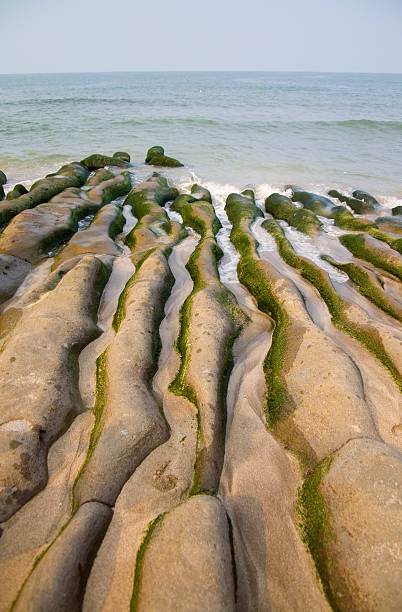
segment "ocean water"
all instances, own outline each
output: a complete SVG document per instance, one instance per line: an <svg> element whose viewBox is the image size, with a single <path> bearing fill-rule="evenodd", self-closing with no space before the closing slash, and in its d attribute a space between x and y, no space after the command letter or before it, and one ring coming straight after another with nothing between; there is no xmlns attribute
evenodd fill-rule
<svg viewBox="0 0 402 612"><path fill-rule="evenodd" d="M174 72L170 73L102 73L35 75L0 75L0 166L9 176L10 184L39 177L64 163L97 152L111 154L117 150L127 150L137 164L143 161L148 147L162 143L167 153L183 161L200 179L239 186L267 184L278 190L287 182L324 192L329 188L341 188L349 192L356 188L369 190L387 207L402 201L402 75L311 73L209 72Z"/></svg>

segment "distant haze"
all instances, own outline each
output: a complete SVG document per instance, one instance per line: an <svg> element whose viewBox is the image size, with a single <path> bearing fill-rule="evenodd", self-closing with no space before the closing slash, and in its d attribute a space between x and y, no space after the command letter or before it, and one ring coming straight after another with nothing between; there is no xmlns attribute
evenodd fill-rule
<svg viewBox="0 0 402 612"><path fill-rule="evenodd" d="M250 0L239 3L229 0L203 0L199 2L184 0L155 0L151 1L121 0L114 2L103 0L2 0L0 10L2 47L0 73L142 71L165 70L249 70L367 72L402 72L402 1L398 0Z"/></svg>

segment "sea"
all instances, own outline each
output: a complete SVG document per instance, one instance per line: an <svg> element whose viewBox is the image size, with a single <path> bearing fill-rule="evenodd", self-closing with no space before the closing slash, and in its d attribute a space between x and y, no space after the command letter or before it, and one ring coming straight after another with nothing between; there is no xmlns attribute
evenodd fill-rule
<svg viewBox="0 0 402 612"><path fill-rule="evenodd" d="M147 149L155 144L164 146L166 154L178 158L199 180L234 185L240 188L265 185L280 191L288 183L323 193L333 187L349 193L356 189L370 191L386 208L402 203L402 74L253 72L138 72L134 73L95 73L0 75L0 167L10 179L6 189L18 182L29 183L69 161L81 159L94 152L110 154L118 150L130 152L134 165L143 163Z"/></svg>

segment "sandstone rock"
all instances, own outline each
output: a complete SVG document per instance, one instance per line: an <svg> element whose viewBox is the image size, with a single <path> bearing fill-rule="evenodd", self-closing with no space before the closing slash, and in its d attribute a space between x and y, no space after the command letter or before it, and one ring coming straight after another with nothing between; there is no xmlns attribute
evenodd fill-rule
<svg viewBox="0 0 402 612"><path fill-rule="evenodd" d="M0 304L11 297L29 272L31 267L29 263L17 257L10 255L0 254Z"/></svg>
<svg viewBox="0 0 402 612"><path fill-rule="evenodd" d="M153 353L155 338L163 312L163 306L171 280L171 274L165 257L157 250L144 261L127 288L124 303L125 314L118 331L107 351L105 363L104 398L104 407L100 423L100 435L77 484L75 494L76 503L80 504L86 501L95 500L113 505L124 484L144 458L155 448L169 438L168 429L160 411L159 405L149 388L149 379L155 366Z"/></svg>
<svg viewBox="0 0 402 612"><path fill-rule="evenodd" d="M331 459L329 470L324 471L318 490L327 509L327 517L324 525L323 558L333 599L341 610L377 610L398 611L402 608L401 573L402 474L402 462L401 455L384 444L371 440L360 439L348 441Z"/></svg>
<svg viewBox="0 0 402 612"><path fill-rule="evenodd" d="M15 605L14 610L22 612L36 612L40 610L56 610L62 612L68 612L81 610L85 587L92 563L112 516L113 512L109 507L100 503L93 502L82 505L77 512L49 548L31 573L20 594Z"/></svg>
<svg viewBox="0 0 402 612"><path fill-rule="evenodd" d="M228 524L224 507L216 498L204 495L193 497L167 514L155 528L149 543L145 549L140 575L137 610L144 611L164 612L169 609L179 612L200 612L206 610L217 612L231 612L235 611L234 586Z"/></svg>
<svg viewBox="0 0 402 612"><path fill-rule="evenodd" d="M348 195L343 194L336 190L331 190L327 192L329 196L336 198L340 201L347 204L356 214L362 214L373 211L375 208L374 204L370 201L368 201L354 197L346 196Z"/></svg>
<svg viewBox="0 0 402 612"><path fill-rule="evenodd" d="M0 397L1 413L0 434L3 453L0 468L0 521L6 520L46 484L47 476L46 454L49 446L66 428L81 406L77 383L77 361L80 350L99 333L94 321L101 293L107 277L103 264L95 257L86 257L60 281L58 286L34 306L25 312L9 335L0 355ZM32 358L32 346L35 352Z"/></svg>
<svg viewBox="0 0 402 612"><path fill-rule="evenodd" d="M56 256L54 266L56 268L62 263L72 258L82 257L86 254L116 256L122 253L112 238L120 232L124 223L124 218L122 214L121 209L113 204L108 204L100 210L89 227L81 232L76 232L64 249Z"/></svg>
<svg viewBox="0 0 402 612"><path fill-rule="evenodd" d="M57 194L70 187L80 187L84 183L88 176L88 171L84 166L76 162L74 162L61 168L54 174L35 182L31 187L29 192L11 201L7 201L0 205L0 223L6 223L14 216L24 210L29 209L49 200Z"/></svg>
<svg viewBox="0 0 402 612"><path fill-rule="evenodd" d="M285 220L290 225L295 227L306 234L314 234L321 228L321 224L318 218L312 211L305 209L296 207L290 199L278 193L274 193L265 199L265 205L266 211L273 215L275 218Z"/></svg>

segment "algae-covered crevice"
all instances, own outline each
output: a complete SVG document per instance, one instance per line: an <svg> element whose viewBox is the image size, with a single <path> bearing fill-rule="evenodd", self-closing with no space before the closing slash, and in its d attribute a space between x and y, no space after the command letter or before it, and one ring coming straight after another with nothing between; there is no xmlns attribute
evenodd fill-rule
<svg viewBox="0 0 402 612"><path fill-rule="evenodd" d="M336 327L358 341L377 358L390 373L397 385L402 389L402 381L401 376L396 365L387 353L379 336L375 331L352 319L348 314L348 304L334 289L326 273L312 262L296 254L280 227L275 221L268 220L263 223L263 227L275 238L280 253L285 262L300 271L300 275L316 287L327 306L332 317L332 321ZM341 238L356 238L348 235Z"/></svg>
<svg viewBox="0 0 402 612"><path fill-rule="evenodd" d="M173 276L169 266L167 257L173 245L184 235L183 228L176 222L170 223L165 211L157 202L158 198L168 197L171 191L166 180L157 175L131 192L125 201L134 207L138 222L132 233L132 259L137 269L127 283L120 297L113 321L113 326L116 333L107 349L102 366L102 378L97 381L97 392L102 398L102 414L96 418L87 457L74 486L74 507L93 499L113 506L123 486L141 462L156 448L169 439L169 428L159 402L152 390L152 380L157 368L160 343L159 328L164 312L164 305L169 296L173 282ZM100 412L96 407L95 416Z"/></svg>
<svg viewBox="0 0 402 612"><path fill-rule="evenodd" d="M282 367L283 355L287 342L287 336L288 318L285 310L275 297L264 269L265 265L257 255L257 244L250 232L250 226L257 218L262 217L262 213L255 204L254 198L239 194L230 194L227 199L226 206L228 217L232 225L231 239L241 256L238 266L238 275L240 281L254 297L260 310L272 318L275 323L271 348L264 363L264 369L267 381L267 406L265 410L268 425L272 425L278 417L286 397L286 390L280 378L279 373Z"/></svg>
<svg viewBox="0 0 402 612"><path fill-rule="evenodd" d="M357 262L344 263L336 261L331 256L323 255L322 258L329 263L346 273L357 288L360 293L366 297L379 308L389 315L402 322L402 309L398 308L397 304L391 302L385 293L378 280L372 272L366 269Z"/></svg>
<svg viewBox="0 0 402 612"><path fill-rule="evenodd" d="M323 332L310 319L303 300L296 287L267 260L259 258L258 245L252 233L252 224L260 218L261 214L252 197L241 194L230 194L227 199L226 210L233 225L231 239L241 255L238 267L239 279L256 299L258 307L276 323L271 346L264 363L266 383L266 404L265 408L267 425L279 441L297 455L306 470L356 434L376 437L377 433L364 397L359 376L348 356ZM339 411L339 405L345 392L350 400L345 411ZM270 222L281 231L276 221L264 221L263 225ZM317 388L315 380L322 381Z"/></svg>
<svg viewBox="0 0 402 612"><path fill-rule="evenodd" d="M248 319L238 306L234 297L220 282L217 264L221 254L215 235L221 226L210 200L198 200L191 196L179 196L173 204L172 209L181 213L184 224L191 227L200 234L201 238L186 266L194 283L193 290L184 303L180 315L180 329L177 346L181 361L179 369L169 388L174 393L185 397L196 406L198 413L198 434L197 453L192 493L203 491L215 491L218 485L224 453L225 397L226 382L232 363L232 346L235 339ZM201 197L205 195L197 186L194 191L198 190Z"/></svg>

